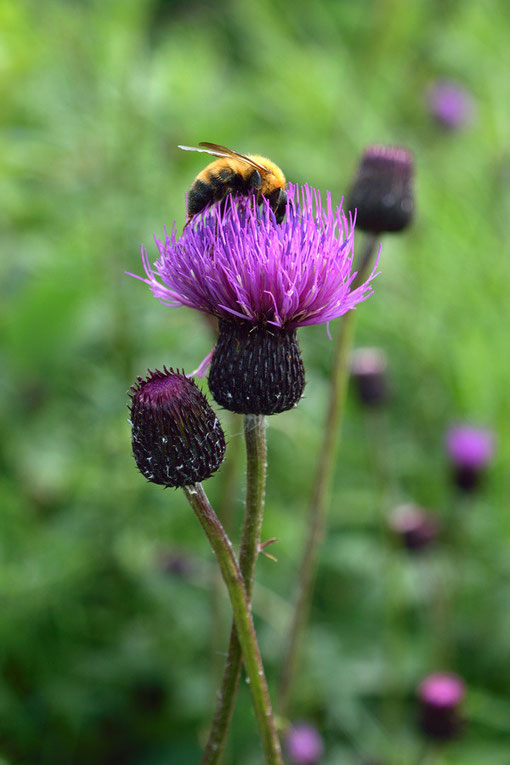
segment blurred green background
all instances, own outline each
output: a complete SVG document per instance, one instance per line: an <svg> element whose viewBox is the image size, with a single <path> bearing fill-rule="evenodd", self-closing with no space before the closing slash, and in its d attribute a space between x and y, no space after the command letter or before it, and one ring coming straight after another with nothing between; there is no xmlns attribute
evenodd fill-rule
<svg viewBox="0 0 510 765"><path fill-rule="evenodd" d="M0 0L1 441L0 514L0 752L6 765L175 764L197 763L208 725L228 631L228 610L215 580L213 558L182 494L145 483L131 458L126 391L138 373L164 364L193 369L213 345L211 331L201 316L185 309L164 308L124 270L141 273L140 242L156 257L151 235L185 219L184 195L204 159L178 150L176 144L214 141L271 157L290 179L330 191L337 201L346 192L363 148L370 143L402 144L414 151L418 218L406 235L386 237L374 296L358 310L356 345L378 345L388 354L393 395L388 411L373 425L350 394L312 614L292 710L293 718L313 721L326 742L323 763L354 765L370 758L393 765L417 763L422 744L416 723L415 688L424 674L444 667L462 674L468 686L465 734L426 762L508 765L510 741L509 381L508 320L510 185L510 9L506 0L321 0L317 2L168 0ZM309 383L298 409L270 419L268 495L263 537L278 536L277 564L261 557L256 615L270 684L275 685L303 535L307 499L321 435L333 345L322 326L299 332ZM497 458L483 491L462 506L449 485L443 447L444 430L455 419L494 427L498 442ZM385 538L384 517L394 504L411 500L432 508L453 531L451 540L418 559ZM473 93L477 117L461 131L445 131L432 120L425 103L425 90L436 77L453 78ZM226 763L259 763L261 758L247 689L242 688ZM233 474L233 536L237 536L243 501L242 456L206 484L211 498L220 506ZM242 452L241 424L220 412L229 434L229 459ZM436 608L438 591L448 593L446 613ZM376 468L383 453L385 487Z"/></svg>

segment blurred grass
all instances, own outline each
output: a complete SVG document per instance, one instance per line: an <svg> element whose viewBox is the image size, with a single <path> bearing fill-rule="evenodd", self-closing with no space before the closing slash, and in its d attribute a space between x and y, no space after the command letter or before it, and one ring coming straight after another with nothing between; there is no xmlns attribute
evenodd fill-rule
<svg viewBox="0 0 510 765"><path fill-rule="evenodd" d="M380 345L390 357L393 394L387 425L394 501L412 500L434 508L448 523L454 509L442 452L443 429L453 420L467 419L496 428L499 452L487 488L464 512L463 548L445 548L419 562L380 545L380 502L364 420L354 400L349 401L309 636L295 704L296 716L315 720L326 740L326 763L355 763L363 756L380 756L395 764L413 762L420 743L415 728L414 689L422 674L435 669L441 640L429 623L437 570L449 570L455 592L454 651L451 667L467 680L469 725L464 738L438 755L437 763L507 763L509 746L510 602L507 553L510 440L508 326L510 178L510 57L507 34L510 11L504 0L320 2L209 2L0 0L0 175L1 309L0 391L2 396L0 582L4 617L1 623L0 750L8 762L48 764L196 762L214 694L209 668L210 597L204 584L160 572L159 555L169 547L211 563L211 556L180 494L145 484L135 470L130 451L125 392L138 373L164 364L193 369L212 346L207 325L190 311L163 308L125 270L140 272L139 248L173 222L184 224L184 193L204 162L176 148L207 139L273 157L292 181L307 182L341 199L366 143L399 143L412 149L416 157L419 218L409 235L385 239L375 294L359 311L357 343ZM278 565L260 560L260 582L286 600L291 596L302 536L300 525L320 437L332 347L322 326L300 331L308 381L305 399L295 411L270 419L268 504L263 536L278 536ZM427 84L440 75L456 79L474 93L477 121L460 133L447 134L432 122L423 99ZM258 752L247 692L235 716L231 762L258 762ZM270 678L276 678L282 634L273 617L259 623ZM207 484L213 501L221 497L222 472ZM240 447L241 433L232 432L229 449ZM242 488L239 475L236 509L241 510Z"/></svg>

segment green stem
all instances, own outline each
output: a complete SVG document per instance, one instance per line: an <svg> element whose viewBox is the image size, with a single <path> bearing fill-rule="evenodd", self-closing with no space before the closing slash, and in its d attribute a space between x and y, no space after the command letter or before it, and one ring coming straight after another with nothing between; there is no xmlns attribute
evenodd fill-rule
<svg viewBox="0 0 510 765"><path fill-rule="evenodd" d="M327 499L330 488L344 410L349 373L349 357L354 331L355 311L351 310L343 316L335 348L323 440L315 477L308 514L308 526L305 545L300 565L294 611L286 642L286 647L280 679L279 696L279 713L286 717L290 697L296 673L301 639L307 621L312 596L319 548L324 535L326 519ZM377 239L376 235L368 235L362 255L357 276L352 285L352 290L363 282L372 261Z"/></svg>
<svg viewBox="0 0 510 765"><path fill-rule="evenodd" d="M224 643L227 625L230 615L228 611L228 604L224 596L221 573L216 567L210 583L211 595L211 642L212 670L211 677L215 704L217 696L217 689L222 676L224 664ZM237 498L236 494L238 481L239 465L239 459L241 455L241 448L228 449L221 471L221 492L217 508L217 514L228 537L232 538L233 528ZM232 412L225 412L229 416L229 434L237 434L240 428L241 416Z"/></svg>
<svg viewBox="0 0 510 765"><path fill-rule="evenodd" d="M251 602L256 564L259 552L260 536L264 506L266 471L266 450L265 417L260 415L245 415L244 427L247 457L247 473L245 515L239 558L239 563L245 586L248 601ZM202 765L216 765L220 760L225 747L226 739L232 716L240 678L242 659L240 643L234 623L231 631L226 662L210 732L202 760Z"/></svg>
<svg viewBox="0 0 510 765"><path fill-rule="evenodd" d="M242 574L229 541L220 522L209 503L201 484L182 487L184 492L206 534L217 559L224 580L228 590L234 616L234 621L250 686L251 693L267 765L282 765L282 757L273 717L267 684L258 647L249 604L244 586Z"/></svg>

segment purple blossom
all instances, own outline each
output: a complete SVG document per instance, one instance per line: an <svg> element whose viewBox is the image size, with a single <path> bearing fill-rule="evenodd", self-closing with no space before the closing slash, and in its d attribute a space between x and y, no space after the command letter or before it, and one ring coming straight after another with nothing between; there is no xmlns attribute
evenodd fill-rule
<svg viewBox="0 0 510 765"><path fill-rule="evenodd" d="M228 321L239 320L255 326L269 326L289 330L306 325L326 323L342 315L372 294L371 282L375 275L375 269L365 283L355 289L350 289L356 274L352 271L354 235L352 219L348 221L340 205L333 208L330 193L324 206L319 192L307 186L301 187L289 185L285 222L278 224L266 200L260 208L250 200L246 203L238 198L227 197L223 206L216 205L194 219L178 238L175 223L170 236L166 232L164 241L155 239L160 256L152 268L146 251L142 246L142 258L147 278L137 277L149 285L155 297L167 306L187 306Z"/></svg>
<svg viewBox="0 0 510 765"><path fill-rule="evenodd" d="M460 425L449 428L446 437L446 449L451 462L453 473L453 478L458 487L463 491L470 492L477 488L483 475L484 470L492 458L494 451L494 436L491 430L483 428L478 428L466 425Z"/></svg>
<svg viewBox="0 0 510 765"><path fill-rule="evenodd" d="M461 724L459 709L465 695L465 684L460 677L452 673L439 672L427 676L421 683L418 689L418 695L421 706L421 725L425 734L435 739L446 739L453 738L459 731Z"/></svg>
<svg viewBox="0 0 510 765"><path fill-rule="evenodd" d="M315 727L305 723L298 723L289 728L285 741L285 747L290 761L296 765L316 765L319 761L324 751L324 747L322 739Z"/></svg>
<svg viewBox="0 0 510 765"><path fill-rule="evenodd" d="M438 80L429 89L427 95L428 107L433 117L446 128L454 130L462 127L468 123L472 119L474 112L474 107L473 100L470 94L461 86L452 81L446 80Z"/></svg>
<svg viewBox="0 0 510 765"><path fill-rule="evenodd" d="M435 673L426 677L419 686L419 697L424 703L432 705L436 707L449 707L458 705L465 695L465 686L463 680L453 673Z"/></svg>
<svg viewBox="0 0 510 765"><path fill-rule="evenodd" d="M447 433L446 438L446 443L447 451L452 462L459 467L467 467L479 470L484 468L490 461L493 455L494 449L494 437L492 432L488 429L475 427L467 425L458 425L450 428Z"/></svg>

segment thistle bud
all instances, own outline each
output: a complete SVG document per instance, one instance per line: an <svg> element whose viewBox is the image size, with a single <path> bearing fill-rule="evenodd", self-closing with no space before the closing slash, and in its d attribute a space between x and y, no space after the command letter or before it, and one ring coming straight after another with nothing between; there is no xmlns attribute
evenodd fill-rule
<svg viewBox="0 0 510 765"><path fill-rule="evenodd" d="M391 529L401 540L406 549L411 552L421 551L429 547L434 542L438 535L439 529L437 521L425 510L417 506L410 504L406 504L395 508L390 517L389 524Z"/></svg>
<svg viewBox="0 0 510 765"><path fill-rule="evenodd" d="M388 396L387 373L387 360L385 354L377 348L359 348L353 352L351 359L351 376L361 403L369 407L378 407L386 403Z"/></svg>
<svg viewBox="0 0 510 765"><path fill-rule="evenodd" d="M397 147L371 146L363 154L347 205L351 212L357 211L356 224L359 229L370 233L397 232L406 228L413 221L414 203L412 183L413 169L412 155L405 149Z"/></svg>
<svg viewBox="0 0 510 765"><path fill-rule="evenodd" d="M287 330L275 328L255 327L243 322L221 320L219 337L213 356L208 379L210 391L217 403L231 411L243 414L270 415L285 411L295 406L302 396L305 384L304 369L295 330Z"/></svg>
<svg viewBox="0 0 510 765"><path fill-rule="evenodd" d="M453 738L459 733L461 727L460 706L465 694L465 685L461 678L451 673L436 673L426 677L419 686L418 692L421 708L421 728L429 738L447 740Z"/></svg>
<svg viewBox="0 0 510 765"><path fill-rule="evenodd" d="M149 371L146 379L139 378L132 388L131 403L132 445L134 457L139 470L149 481L166 486L181 487L203 481L217 471L224 457L225 447L224 434L218 419L205 398L194 382L181 373L164 368L164 371Z"/></svg>

